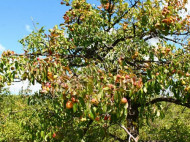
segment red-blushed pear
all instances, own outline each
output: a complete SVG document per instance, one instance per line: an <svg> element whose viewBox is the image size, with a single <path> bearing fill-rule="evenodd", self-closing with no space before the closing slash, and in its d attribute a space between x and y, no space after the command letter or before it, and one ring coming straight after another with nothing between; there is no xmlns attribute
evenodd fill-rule
<svg viewBox="0 0 190 142"><path fill-rule="evenodd" d="M166 51L167 53L171 51L171 49L167 48L166 47Z"/></svg>
<svg viewBox="0 0 190 142"><path fill-rule="evenodd" d="M63 134L61 131L58 131L53 133L52 138L56 140L57 141L61 141L62 140L64 135Z"/></svg>
<svg viewBox="0 0 190 142"><path fill-rule="evenodd" d="M186 77L190 77L190 74L188 73L186 73Z"/></svg>
<svg viewBox="0 0 190 142"><path fill-rule="evenodd" d="M102 74L100 73L103 73L103 71L99 69L98 72L98 73Z"/></svg>
<svg viewBox="0 0 190 142"><path fill-rule="evenodd" d="M69 109L73 108L73 104L72 101L68 101L66 104L66 108Z"/></svg>
<svg viewBox="0 0 190 142"><path fill-rule="evenodd" d="M105 3L107 4L103 5L105 10L108 10L110 5L108 4L110 3Z"/></svg>
<svg viewBox="0 0 190 142"><path fill-rule="evenodd" d="M98 115L95 119L96 121L100 121L100 117Z"/></svg>
<svg viewBox="0 0 190 142"><path fill-rule="evenodd" d="M108 120L108 116L104 116L104 120Z"/></svg>
<svg viewBox="0 0 190 142"><path fill-rule="evenodd" d="M173 71L172 69L172 74L176 73L176 72L175 68Z"/></svg>
<svg viewBox="0 0 190 142"><path fill-rule="evenodd" d="M101 76L100 79L103 80L104 78L104 76Z"/></svg>
<svg viewBox="0 0 190 142"><path fill-rule="evenodd" d="M78 102L78 98L77 100L74 96L73 98L72 96L71 101L74 103Z"/></svg>
<svg viewBox="0 0 190 142"><path fill-rule="evenodd" d="M109 78L110 77L113 77L113 74L112 73L108 73Z"/></svg>
<svg viewBox="0 0 190 142"><path fill-rule="evenodd" d="M116 78L120 79L121 77L121 75L119 74L117 74Z"/></svg>
<svg viewBox="0 0 190 142"><path fill-rule="evenodd" d="M76 102L76 98L74 97L72 97L71 100L72 102Z"/></svg>
<svg viewBox="0 0 190 142"><path fill-rule="evenodd" d="M96 98L92 98L91 101L92 104L97 105L98 105L98 102Z"/></svg>
<svg viewBox="0 0 190 142"><path fill-rule="evenodd" d="M112 91L114 89L114 85L112 84L108 84L108 86Z"/></svg>
<svg viewBox="0 0 190 142"><path fill-rule="evenodd" d="M127 75L126 74L125 79L130 79L130 77L131 76Z"/></svg>
<svg viewBox="0 0 190 142"><path fill-rule="evenodd" d="M66 5L67 6L71 5L67 2Z"/></svg>
<svg viewBox="0 0 190 142"><path fill-rule="evenodd" d="M13 51L11 51L11 55L15 54L15 52Z"/></svg>
<svg viewBox="0 0 190 142"><path fill-rule="evenodd" d="M48 81L46 84L47 87L51 88L51 85Z"/></svg>
<svg viewBox="0 0 190 142"><path fill-rule="evenodd" d="M104 116L104 120L106 121L109 120L110 122L111 118L111 115L107 114Z"/></svg>
<svg viewBox="0 0 190 142"><path fill-rule="evenodd" d="M119 82L122 77L119 73L118 75L117 73L115 81L116 83L120 83Z"/></svg>
<svg viewBox="0 0 190 142"><path fill-rule="evenodd" d="M126 104L128 102L126 98L124 96L121 100L122 105L123 104Z"/></svg>
<svg viewBox="0 0 190 142"><path fill-rule="evenodd" d="M53 133L52 137L55 138L56 138L57 134L56 136L56 133Z"/></svg>

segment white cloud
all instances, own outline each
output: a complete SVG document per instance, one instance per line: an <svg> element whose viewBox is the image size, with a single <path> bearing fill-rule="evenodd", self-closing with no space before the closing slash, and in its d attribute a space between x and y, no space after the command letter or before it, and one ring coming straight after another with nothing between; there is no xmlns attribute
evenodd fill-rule
<svg viewBox="0 0 190 142"><path fill-rule="evenodd" d="M0 52L2 52L7 49L2 45L0 43Z"/></svg>
<svg viewBox="0 0 190 142"><path fill-rule="evenodd" d="M159 38L155 37L156 38L152 38L147 41L148 43L149 44L153 46L157 47L157 45L159 42Z"/></svg>
<svg viewBox="0 0 190 142"><path fill-rule="evenodd" d="M41 85L39 83L35 83L35 85L29 85L29 81L27 80L20 82L15 82L13 83L9 86L5 86L5 88L9 88L9 89L11 93L12 94L16 94L17 96L22 89L24 90L28 89L31 90L31 93L37 92L41 89Z"/></svg>
<svg viewBox="0 0 190 142"><path fill-rule="evenodd" d="M188 2L186 6L186 7L188 10L189 13L190 11L190 0L188 0Z"/></svg>
<svg viewBox="0 0 190 142"><path fill-rule="evenodd" d="M188 2L185 7L187 8L187 11L184 10L184 9L179 12L179 15L184 19L189 13L190 15L190 0L188 0Z"/></svg>
<svg viewBox="0 0 190 142"><path fill-rule="evenodd" d="M186 6L187 10L186 14L190 14L190 0L188 0L188 2Z"/></svg>
<svg viewBox="0 0 190 142"><path fill-rule="evenodd" d="M25 25L25 27L26 31L31 32L32 32L32 30L30 26L31 25Z"/></svg>
<svg viewBox="0 0 190 142"><path fill-rule="evenodd" d="M108 34L110 35L111 34L116 34L116 30L112 28L111 28Z"/></svg>

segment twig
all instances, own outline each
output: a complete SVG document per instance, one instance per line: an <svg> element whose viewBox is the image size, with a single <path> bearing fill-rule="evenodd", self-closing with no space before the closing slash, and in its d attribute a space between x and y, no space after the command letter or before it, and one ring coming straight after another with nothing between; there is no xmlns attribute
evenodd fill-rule
<svg viewBox="0 0 190 142"><path fill-rule="evenodd" d="M138 137L136 138L128 131L126 127L120 124L121 129L122 128L128 133L129 137L129 142L130 142L130 140L132 137L134 141L137 142L138 142L138 138L137 140Z"/></svg>
<svg viewBox="0 0 190 142"><path fill-rule="evenodd" d="M34 22L33 17L31 17L32 22L34 27L37 32L38 30Z"/></svg>

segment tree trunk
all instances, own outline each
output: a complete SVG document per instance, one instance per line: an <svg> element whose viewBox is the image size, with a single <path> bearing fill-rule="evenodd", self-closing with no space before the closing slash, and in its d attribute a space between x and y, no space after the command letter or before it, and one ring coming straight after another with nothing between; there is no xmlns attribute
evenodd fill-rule
<svg viewBox="0 0 190 142"><path fill-rule="evenodd" d="M138 104L132 104L131 101L128 101L128 108L127 123L127 128L132 135L136 138L139 134L139 121L138 119L139 117Z"/></svg>

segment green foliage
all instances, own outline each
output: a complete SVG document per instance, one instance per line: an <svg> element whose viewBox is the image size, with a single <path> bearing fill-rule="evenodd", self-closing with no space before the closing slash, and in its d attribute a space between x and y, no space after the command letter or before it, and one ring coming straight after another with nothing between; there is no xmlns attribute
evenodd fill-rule
<svg viewBox="0 0 190 142"><path fill-rule="evenodd" d="M44 101L40 100L43 98L36 95L30 96L0 95L0 104L1 108L0 123L0 141L42 141L45 139L48 141L62 141L75 142L83 140L87 142L94 142L103 141L108 142L124 140L128 137L124 130L119 127L119 125L104 125L104 127L100 127L102 122L98 121L90 122L93 124L89 125L90 120L79 122L78 119L73 117L70 122L64 123L60 117L65 118L60 114L55 112L53 108L55 102L49 101L48 100ZM179 141L188 142L190 135L190 122L189 118L190 112L187 108L175 105L163 103L164 113L166 114L163 119L157 118L153 121L149 119L149 126L147 123L143 123L142 127L140 127L140 140L158 140L175 141ZM56 133L56 137L53 139L53 133Z"/></svg>
<svg viewBox="0 0 190 142"><path fill-rule="evenodd" d="M31 135L29 131L25 131L21 126L22 122L26 123L32 114L31 109L30 111L30 106L28 106L26 100L27 100L25 96L21 96L5 95L1 94L0 97L0 104L1 108L0 117L0 141L24 141L31 140L32 135ZM34 122L35 122L35 119L30 120Z"/></svg>
<svg viewBox="0 0 190 142"><path fill-rule="evenodd" d="M85 0L63 0L61 4L71 7L63 16L64 22L58 26L56 25L51 29L46 32L43 27L35 30L31 34L20 40L25 50L25 54L17 54L12 51L4 51L0 60L0 89L6 84L9 85L16 79L24 80L28 79L33 85L36 81L42 85L40 93L29 99L29 106L37 105L34 111L29 112L33 114L22 124L31 135L28 139L38 139L41 141L51 139L56 136L63 135L63 129L71 129L74 133L76 130L76 136L69 139L84 139L85 130L79 127L86 127L90 129L98 120L99 128L96 133L102 135L105 125L109 126L121 124L125 124L127 127L126 132L131 134L138 139L138 129L146 118L149 123L149 119L154 120L160 112L160 117L164 117L164 111L161 102L169 102L190 108L190 54L189 50L190 46L190 16L183 17L180 12L186 10L185 5L187 1L173 0L175 1L164 0L160 1L156 0L137 0L133 1L123 0L100 0L101 6L93 6ZM159 41L156 46L151 45L146 41L156 37ZM29 121L39 116L38 122ZM69 131L66 135L70 135Z"/></svg>
<svg viewBox="0 0 190 142"><path fill-rule="evenodd" d="M159 140L174 141L178 141L189 142L190 140L190 121L189 117L190 115L190 111L188 108L179 106L173 104L163 103L164 108L164 112L165 116L163 119L158 118L153 121L149 120L149 125L144 124L140 130L141 139L146 140Z"/></svg>

